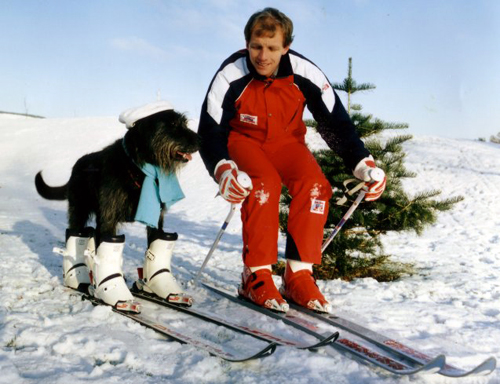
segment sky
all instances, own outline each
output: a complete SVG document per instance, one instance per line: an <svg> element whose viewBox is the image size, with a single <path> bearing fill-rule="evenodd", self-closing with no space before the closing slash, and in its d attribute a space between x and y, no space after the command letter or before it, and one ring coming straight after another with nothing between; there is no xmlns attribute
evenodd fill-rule
<svg viewBox="0 0 500 384"><path fill-rule="evenodd" d="M190 118L197 119L210 81L225 58L245 46L243 28L251 14L268 6L277 7L294 21L294 38L292 48L316 63L332 82L340 82L347 76L348 60L352 56L354 79L359 83L370 83L376 86L374 90L353 94L353 102L362 106L364 112L387 122L408 124L409 128L402 133L473 139L489 137L500 132L500 2L495 0L285 0L253 1L231 0L68 0L62 1L0 0L0 111L34 114L52 118L118 116L123 110L161 99L167 100ZM340 92L343 103L347 103L346 95Z"/></svg>

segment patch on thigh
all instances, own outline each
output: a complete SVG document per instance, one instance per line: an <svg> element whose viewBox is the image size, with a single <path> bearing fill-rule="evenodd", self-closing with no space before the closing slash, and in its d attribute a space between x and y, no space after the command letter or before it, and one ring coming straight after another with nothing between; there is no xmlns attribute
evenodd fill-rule
<svg viewBox="0 0 500 384"><path fill-rule="evenodd" d="M321 183L315 183L310 191L311 206L310 211L312 213L320 214L324 214L326 205L326 201L322 200L318 200L318 197L322 196L321 195L321 191L323 187Z"/></svg>
<svg viewBox="0 0 500 384"><path fill-rule="evenodd" d="M313 213L320 214L324 214L326 205L326 202L322 200L312 199L311 202L311 207L310 212Z"/></svg>

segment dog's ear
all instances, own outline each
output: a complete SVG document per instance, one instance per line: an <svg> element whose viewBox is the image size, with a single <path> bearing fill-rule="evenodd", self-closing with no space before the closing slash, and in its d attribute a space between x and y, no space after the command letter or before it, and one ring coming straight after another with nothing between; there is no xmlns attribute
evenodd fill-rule
<svg viewBox="0 0 500 384"><path fill-rule="evenodd" d="M127 132L125 136L125 143L127 150L128 154L134 162L141 166L148 161L147 160L144 155L149 149L146 142L143 134L140 125L135 125L134 127L130 128Z"/></svg>

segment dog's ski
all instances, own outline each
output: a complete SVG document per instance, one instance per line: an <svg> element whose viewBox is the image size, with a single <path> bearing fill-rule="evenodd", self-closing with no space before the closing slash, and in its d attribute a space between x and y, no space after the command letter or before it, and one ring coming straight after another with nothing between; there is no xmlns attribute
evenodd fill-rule
<svg viewBox="0 0 500 384"><path fill-rule="evenodd" d="M337 341L331 344L332 347L343 352L347 352L363 360L371 363L389 372L400 375L410 375L418 373L435 373L445 366L445 357L440 355L424 364L414 364L408 359L399 359L398 356L387 351L379 351L376 346L365 340L365 342L350 339L341 335ZM291 309L285 314L272 311L254 304L232 293L205 283L201 283L208 289L233 302L273 318L281 320L287 324L302 331L318 338L322 337L318 323L304 318L301 313Z"/></svg>
<svg viewBox="0 0 500 384"><path fill-rule="evenodd" d="M393 339L376 332L337 315L325 314L321 314L304 308L290 302L290 307L334 326L347 331L366 340L383 349L419 364L426 364L433 359L428 355ZM463 377L475 375L489 375L496 367L496 358L490 357L474 368L470 370L466 370L455 367L449 364L444 365L438 373L445 376L452 377Z"/></svg>
<svg viewBox="0 0 500 384"><path fill-rule="evenodd" d="M219 345L208 340L181 332L171 327L164 323L160 323L144 314L144 309L142 313L125 312L110 306L114 312L130 319L162 335L182 343L192 345L207 352L212 355L230 362L242 362L267 356L271 354L275 351L277 343L269 343L263 348L250 354L242 352L228 350ZM90 301L94 305L106 305L92 296L83 293L82 299Z"/></svg>
<svg viewBox="0 0 500 384"><path fill-rule="evenodd" d="M166 301L154 295L139 291L135 285L131 290L135 297L149 301L185 313L189 314L209 322L226 327L240 333L246 334L267 342L285 346L289 346L301 349L306 349L313 350L330 344L336 341L339 337L339 333L335 332L316 343L312 344L307 344L303 342L270 333L260 329L239 324L227 318L222 317L214 313L195 307L188 307L176 305Z"/></svg>

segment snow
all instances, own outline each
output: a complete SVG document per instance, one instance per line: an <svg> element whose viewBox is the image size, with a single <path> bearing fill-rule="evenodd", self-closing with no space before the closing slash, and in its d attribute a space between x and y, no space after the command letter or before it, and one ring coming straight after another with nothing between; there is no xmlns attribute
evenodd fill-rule
<svg viewBox="0 0 500 384"><path fill-rule="evenodd" d="M126 129L116 118L40 119L0 114L0 372L0 383L152 383L362 383L500 383L498 369L489 376L463 379L450 379L439 375L395 376L340 354L331 355L281 347L270 357L245 363L227 363L191 346L168 340L104 307L94 307L62 286L61 257L51 252L54 246L62 247L66 225L66 203L45 201L36 194L33 181L35 173L43 169L46 181L52 185L63 184L69 176L74 162L86 153L100 149L125 133ZM379 283L372 279L360 279L350 283L338 280L318 282L339 313L430 354L446 353L449 363L469 369L490 356L500 357L500 205L497 200L500 183L500 145L475 141L418 136L404 146L408 154L406 165L419 176L405 182L405 188L416 193L428 189L441 189L443 198L461 195L466 198L451 211L439 214L439 221L419 237L411 233L388 235L384 240L386 250L396 260L415 263L419 273L392 283ZM178 280L195 296L196 305L227 313L248 324L262 323L265 328L291 337L299 335L281 323L235 309L192 283L229 209L228 204L216 196L216 190L197 153L179 176L186 198L172 207L166 218L166 230L179 232L173 263ZM241 270L241 222L236 214L202 276L204 280L228 289L236 288ZM263 344L179 314L162 312L157 315L173 326L185 327L195 334L205 334L230 345L245 345L255 349ZM144 226L135 223L125 225L120 231L126 235L124 271L129 281L134 281L136 267L141 266L146 244ZM322 146L321 140L309 132L308 139L312 146Z"/></svg>

